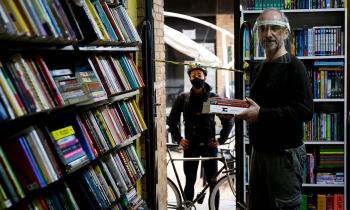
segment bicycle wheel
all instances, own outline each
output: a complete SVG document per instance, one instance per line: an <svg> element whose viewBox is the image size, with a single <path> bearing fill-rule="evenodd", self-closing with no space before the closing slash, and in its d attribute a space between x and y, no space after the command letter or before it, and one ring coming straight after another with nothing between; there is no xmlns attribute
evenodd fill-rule
<svg viewBox="0 0 350 210"><path fill-rule="evenodd" d="M167 208L170 209L181 209L182 202L181 199L181 195L177 187L173 181L171 179L167 178Z"/></svg>
<svg viewBox="0 0 350 210"><path fill-rule="evenodd" d="M232 176L231 174L229 178L232 180L231 185L231 187L227 176L222 177L217 181L213 190L210 194L209 199L209 209L212 210L231 210L236 208L236 199L235 184L235 180L233 174ZM217 197L218 208L215 207L215 198Z"/></svg>

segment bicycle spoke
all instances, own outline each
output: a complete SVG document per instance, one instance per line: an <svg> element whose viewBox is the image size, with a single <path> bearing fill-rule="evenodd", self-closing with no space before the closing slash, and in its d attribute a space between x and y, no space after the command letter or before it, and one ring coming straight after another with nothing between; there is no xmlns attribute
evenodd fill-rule
<svg viewBox="0 0 350 210"><path fill-rule="evenodd" d="M235 193L236 195L235 189L232 190L228 179L225 175L217 182L214 188L212 193L210 194L209 203L210 209L213 210L217 209L224 210L230 210L235 209L236 205L236 200ZM232 179L232 176L229 177ZM234 187L234 182L233 185Z"/></svg>

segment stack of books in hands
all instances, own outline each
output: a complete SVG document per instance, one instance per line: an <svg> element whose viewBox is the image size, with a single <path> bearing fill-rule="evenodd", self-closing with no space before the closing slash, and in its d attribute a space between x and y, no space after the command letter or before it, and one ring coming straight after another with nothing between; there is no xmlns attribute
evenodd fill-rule
<svg viewBox="0 0 350 210"><path fill-rule="evenodd" d="M203 106L202 113L224 114L238 114L245 110L249 107L249 103L244 100L228 98L214 97L210 97L207 101L203 103Z"/></svg>

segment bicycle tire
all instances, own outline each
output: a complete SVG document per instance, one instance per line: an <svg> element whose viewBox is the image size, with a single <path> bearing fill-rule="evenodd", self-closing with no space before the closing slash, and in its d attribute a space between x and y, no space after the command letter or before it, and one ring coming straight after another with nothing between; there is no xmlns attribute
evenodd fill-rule
<svg viewBox="0 0 350 210"><path fill-rule="evenodd" d="M208 203L209 201L209 209L212 210L216 210L215 205L215 198L218 192L220 192L219 207L220 210L231 209L229 210L235 209L236 205L236 194L235 189L231 189L227 176L223 176L216 182L212 192L210 193ZM234 184L235 180L233 175L229 175L231 180L233 180L233 186L235 186Z"/></svg>
<svg viewBox="0 0 350 210"><path fill-rule="evenodd" d="M179 190L173 181L169 178L167 178L167 209L181 209L182 203L181 195Z"/></svg>

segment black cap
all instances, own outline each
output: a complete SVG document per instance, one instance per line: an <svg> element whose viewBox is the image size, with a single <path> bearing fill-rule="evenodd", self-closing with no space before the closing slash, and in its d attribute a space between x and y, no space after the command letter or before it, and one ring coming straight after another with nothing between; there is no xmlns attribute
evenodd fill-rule
<svg viewBox="0 0 350 210"><path fill-rule="evenodd" d="M190 73L194 70L200 70L205 74L203 75L207 76L207 70L202 67L198 66L194 66L192 67L190 66L187 71L187 72L190 77Z"/></svg>

